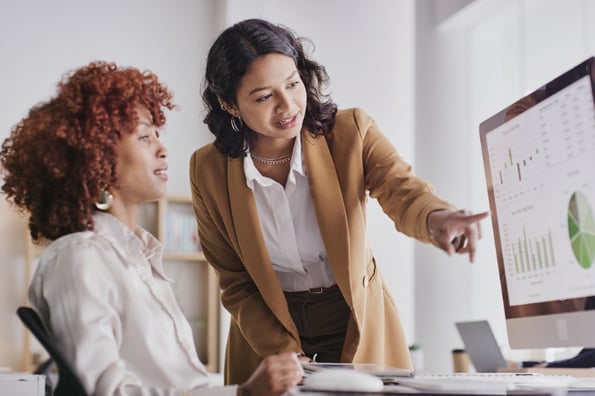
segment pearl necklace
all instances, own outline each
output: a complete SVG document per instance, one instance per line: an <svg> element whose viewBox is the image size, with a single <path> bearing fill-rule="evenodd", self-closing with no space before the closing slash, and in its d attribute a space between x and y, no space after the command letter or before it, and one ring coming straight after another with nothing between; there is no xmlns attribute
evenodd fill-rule
<svg viewBox="0 0 595 396"><path fill-rule="evenodd" d="M290 161L292 157L292 153L287 154L283 156L276 158L266 158L259 156L256 154L252 152L250 152L250 156L254 159L258 161L267 165L276 165L286 163Z"/></svg>

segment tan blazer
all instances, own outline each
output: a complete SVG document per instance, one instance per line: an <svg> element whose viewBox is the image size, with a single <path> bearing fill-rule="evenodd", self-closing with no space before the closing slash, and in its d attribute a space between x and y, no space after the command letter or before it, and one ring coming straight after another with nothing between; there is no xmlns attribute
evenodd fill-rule
<svg viewBox="0 0 595 396"><path fill-rule="evenodd" d="M314 137L305 130L302 134L303 155L320 230L335 279L352 313L348 325L344 349L341 358L342 362L377 362L405 368L412 367L407 346L396 307L386 287L367 243L365 221L367 192L376 199L401 232L425 242L430 241L425 218L432 211L454 207L436 197L431 186L413 175L410 166L397 153L386 137L381 134L372 118L359 108L338 111L334 128L328 137ZM222 293L222 302L232 317L226 352L225 383L240 383L248 379L263 357L282 351L301 352L299 336L266 250L253 195L246 183L242 158L230 158L221 154L211 143L195 151L190 160L190 178L200 240L206 257L217 273Z"/></svg>

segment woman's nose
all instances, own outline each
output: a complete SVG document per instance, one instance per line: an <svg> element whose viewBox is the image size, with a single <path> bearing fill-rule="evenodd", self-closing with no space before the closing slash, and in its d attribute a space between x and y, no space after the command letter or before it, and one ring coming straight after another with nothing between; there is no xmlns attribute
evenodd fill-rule
<svg viewBox="0 0 595 396"><path fill-rule="evenodd" d="M158 156L161 158L166 158L168 155L168 151L165 145L159 141L159 145L160 145L158 152Z"/></svg>
<svg viewBox="0 0 595 396"><path fill-rule="evenodd" d="M286 93L282 93L278 95L279 99L276 110L277 113L282 113L289 110L291 107L289 95L286 94Z"/></svg>

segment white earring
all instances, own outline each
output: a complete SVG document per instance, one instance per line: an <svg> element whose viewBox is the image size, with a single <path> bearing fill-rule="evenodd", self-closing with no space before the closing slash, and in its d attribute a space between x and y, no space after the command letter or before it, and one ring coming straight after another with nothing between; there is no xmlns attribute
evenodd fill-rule
<svg viewBox="0 0 595 396"><path fill-rule="evenodd" d="M113 195L108 192L107 190L103 190L101 193L99 198L95 203L96 208L103 211L107 210L111 208L113 203Z"/></svg>

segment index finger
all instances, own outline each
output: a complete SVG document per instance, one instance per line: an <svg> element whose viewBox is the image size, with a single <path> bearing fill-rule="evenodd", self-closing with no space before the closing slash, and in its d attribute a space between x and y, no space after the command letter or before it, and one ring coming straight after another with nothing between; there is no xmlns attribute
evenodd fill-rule
<svg viewBox="0 0 595 396"><path fill-rule="evenodd" d="M489 216L490 214L490 212L488 211L484 211L486 212L483 212L475 214L467 215L464 220L468 223L474 223L479 221Z"/></svg>

